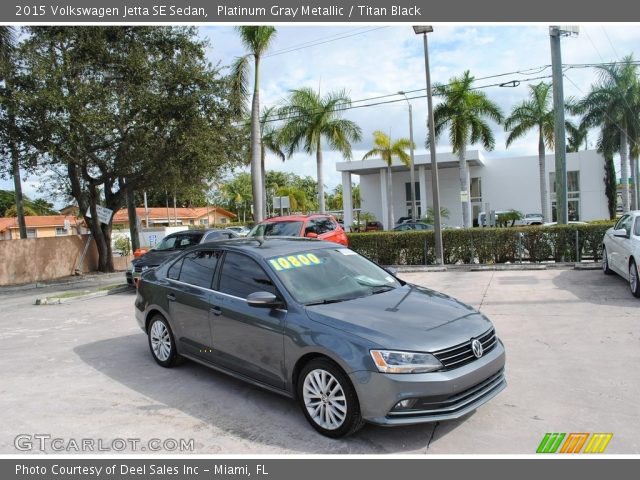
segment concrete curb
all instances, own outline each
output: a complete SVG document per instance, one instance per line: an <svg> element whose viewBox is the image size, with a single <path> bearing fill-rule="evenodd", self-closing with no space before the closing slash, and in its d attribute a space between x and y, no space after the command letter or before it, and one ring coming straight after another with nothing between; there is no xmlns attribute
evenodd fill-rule
<svg viewBox="0 0 640 480"><path fill-rule="evenodd" d="M95 298L126 292L132 289L131 286L124 284L124 285L108 290L104 290L95 292L91 292L71 297L57 297L54 295L50 297L37 298L34 303L36 305L52 305L72 303L79 301Z"/></svg>
<svg viewBox="0 0 640 480"><path fill-rule="evenodd" d="M35 289L70 285L102 280L115 278L122 279L125 274L123 270L122 272L118 272L98 274L87 274L74 277L66 277L62 279L18 285L0 286L0 293L31 290Z"/></svg>
<svg viewBox="0 0 640 480"><path fill-rule="evenodd" d="M530 271L571 269L580 270L600 270L602 267L600 262L579 263L566 262L558 263L528 264L507 264L485 265L475 265L471 264L459 265L431 266L422 266L418 265L414 266L400 265L391 266L399 273L418 273L441 272L455 271L472 272L495 271Z"/></svg>

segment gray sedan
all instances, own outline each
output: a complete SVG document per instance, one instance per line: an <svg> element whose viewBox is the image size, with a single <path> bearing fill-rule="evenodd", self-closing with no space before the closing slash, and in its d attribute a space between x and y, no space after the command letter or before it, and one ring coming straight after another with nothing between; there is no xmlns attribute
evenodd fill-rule
<svg viewBox="0 0 640 480"><path fill-rule="evenodd" d="M446 295L405 282L351 250L334 243L303 239L254 238L207 243L187 250L176 259L142 274L135 303L136 321L147 335L151 352L158 365L171 368L185 358L297 400L311 426L328 437L340 437L357 431L365 422L381 425L405 425L459 418L488 401L505 388L505 350L490 321L474 309Z"/></svg>

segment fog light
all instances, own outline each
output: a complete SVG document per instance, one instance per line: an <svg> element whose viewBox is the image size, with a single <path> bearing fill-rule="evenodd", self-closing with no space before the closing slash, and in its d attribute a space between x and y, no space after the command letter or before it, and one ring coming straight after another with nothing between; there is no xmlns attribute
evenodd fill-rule
<svg viewBox="0 0 640 480"><path fill-rule="evenodd" d="M416 403L416 399L406 399L399 402L394 406L393 410L404 410L411 409L414 405Z"/></svg>

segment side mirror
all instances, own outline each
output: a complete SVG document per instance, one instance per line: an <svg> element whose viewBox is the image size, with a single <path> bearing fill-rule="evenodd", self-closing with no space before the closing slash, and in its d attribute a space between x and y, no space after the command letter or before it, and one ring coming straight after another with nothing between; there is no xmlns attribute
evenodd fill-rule
<svg viewBox="0 0 640 480"><path fill-rule="evenodd" d="M623 229L617 229L612 232L613 234L613 236L623 238L629 238L629 236L627 233L626 229L622 228Z"/></svg>
<svg viewBox="0 0 640 480"><path fill-rule="evenodd" d="M273 294L268 292L260 291L249 294L246 300L249 306L257 308L277 308L282 306L282 302Z"/></svg>
<svg viewBox="0 0 640 480"><path fill-rule="evenodd" d="M318 238L318 234L314 232L308 231L307 233L306 231L305 237L310 238Z"/></svg>

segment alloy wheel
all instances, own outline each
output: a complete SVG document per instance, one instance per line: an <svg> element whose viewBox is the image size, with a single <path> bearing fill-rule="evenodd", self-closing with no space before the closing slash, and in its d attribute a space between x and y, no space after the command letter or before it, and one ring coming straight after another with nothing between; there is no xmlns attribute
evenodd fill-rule
<svg viewBox="0 0 640 480"><path fill-rule="evenodd" d="M347 402L344 390L337 379L330 373L321 369L316 369L309 372L304 379L303 390L303 394L304 404L311 419L322 428L329 430L334 430L340 428L343 424L347 415Z"/></svg>
<svg viewBox="0 0 640 480"><path fill-rule="evenodd" d="M151 327L150 336L150 341L152 350L155 357L162 362L166 362L169 358L171 354L171 339L169 331L166 325L161 321L155 321Z"/></svg>

